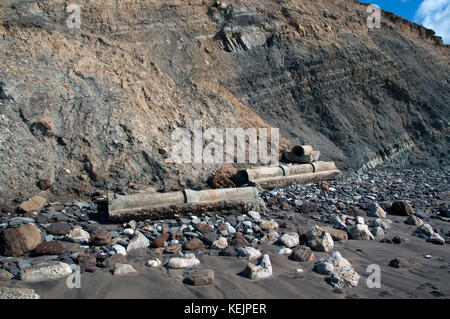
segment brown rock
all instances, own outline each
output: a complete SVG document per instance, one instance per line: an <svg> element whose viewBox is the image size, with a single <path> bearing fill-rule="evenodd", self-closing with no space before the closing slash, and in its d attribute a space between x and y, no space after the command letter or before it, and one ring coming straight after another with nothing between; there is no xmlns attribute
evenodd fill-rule
<svg viewBox="0 0 450 319"><path fill-rule="evenodd" d="M0 281L8 281L12 279L13 277L14 279L14 275L13 275L9 272L3 269L0 269Z"/></svg>
<svg viewBox="0 0 450 319"><path fill-rule="evenodd" d="M83 272L89 269L94 269L96 265L96 259L95 254L90 255L88 254L81 254L76 258L76 262L80 267L80 271ZM117 254L120 255L122 254Z"/></svg>
<svg viewBox="0 0 450 319"><path fill-rule="evenodd" d="M21 203L19 206L19 209L24 212L40 212L44 207L47 201L46 199L40 196L33 196L33 197L26 201Z"/></svg>
<svg viewBox="0 0 450 319"><path fill-rule="evenodd" d="M338 241L347 241L348 239L348 233L345 231L327 227L323 226L322 229L328 232L331 236L333 240Z"/></svg>
<svg viewBox="0 0 450 319"><path fill-rule="evenodd" d="M189 250L194 250L192 251L198 250L202 250L206 249L205 245L204 244L200 239L196 238L194 238L184 243L184 249Z"/></svg>
<svg viewBox="0 0 450 319"><path fill-rule="evenodd" d="M306 213L315 212L317 209L317 205L313 203L310 202L306 202L301 205L300 210L302 213Z"/></svg>
<svg viewBox="0 0 450 319"><path fill-rule="evenodd" d="M231 243L234 248L237 249L237 248L249 246L249 244L247 240L243 236L241 233L235 233L235 235L232 240Z"/></svg>
<svg viewBox="0 0 450 319"><path fill-rule="evenodd" d="M153 248L159 248L163 246L164 242L166 242L169 238L170 237L166 234L163 235L158 237L152 242L150 247Z"/></svg>
<svg viewBox="0 0 450 319"><path fill-rule="evenodd" d="M320 184L322 190L327 191L328 191L330 186L329 184L325 182L321 182L321 186Z"/></svg>
<svg viewBox="0 0 450 319"><path fill-rule="evenodd" d="M42 175L39 179L39 185L42 190L46 190L52 186L54 184L55 180L54 170L50 170Z"/></svg>
<svg viewBox="0 0 450 319"><path fill-rule="evenodd" d="M91 232L91 240L94 245L99 246L109 245L111 241L111 236L107 230L105 229L98 229Z"/></svg>
<svg viewBox="0 0 450 319"><path fill-rule="evenodd" d="M46 230L48 234L49 233L55 235L65 235L71 231L71 225L65 222L56 222L49 225Z"/></svg>
<svg viewBox="0 0 450 319"><path fill-rule="evenodd" d="M125 264L127 261L127 257L121 254L115 254L103 261L102 266L105 268L114 268L115 264L118 263Z"/></svg>
<svg viewBox="0 0 450 319"><path fill-rule="evenodd" d="M208 181L212 188L227 188L236 187L235 178L235 177L237 173L237 169L231 166L223 166L212 174Z"/></svg>
<svg viewBox="0 0 450 319"><path fill-rule="evenodd" d="M198 224L196 228L200 233L205 234L212 232L214 230L213 227L208 224L204 222Z"/></svg>
<svg viewBox="0 0 450 319"><path fill-rule="evenodd" d="M196 271L189 272L185 278L185 283L196 286L212 285L215 283L214 272L213 270L196 270Z"/></svg>
<svg viewBox="0 0 450 319"><path fill-rule="evenodd" d="M281 209L284 211L291 211L292 209L289 204L288 202L283 202L281 206Z"/></svg>
<svg viewBox="0 0 450 319"><path fill-rule="evenodd" d="M64 254L64 247L61 243L53 241L49 241L51 242L45 242L38 245L35 249L35 254L39 256L44 255L59 255Z"/></svg>
<svg viewBox="0 0 450 319"><path fill-rule="evenodd" d="M15 228L4 229L0 231L0 255L7 256L12 256L17 257L36 248L37 245L41 243L41 237L40 230L33 224L28 224Z"/></svg>
<svg viewBox="0 0 450 319"><path fill-rule="evenodd" d="M288 258L295 261L304 262L310 261L315 259L315 256L309 247L305 246L300 246L300 247L294 250Z"/></svg>
<svg viewBox="0 0 450 319"><path fill-rule="evenodd" d="M182 246L180 245L174 245L166 247L165 246L163 253L166 254L174 254L178 255L181 251L182 250Z"/></svg>
<svg viewBox="0 0 450 319"><path fill-rule="evenodd" d="M406 216L414 215L414 210L410 204L408 202L404 201L395 201L397 202L393 202L391 206L389 207L388 212L393 215Z"/></svg>
<svg viewBox="0 0 450 319"><path fill-rule="evenodd" d="M413 262L410 261L406 259L402 258L396 258L392 260L391 260L389 264L389 266L396 268L410 268L414 266Z"/></svg>

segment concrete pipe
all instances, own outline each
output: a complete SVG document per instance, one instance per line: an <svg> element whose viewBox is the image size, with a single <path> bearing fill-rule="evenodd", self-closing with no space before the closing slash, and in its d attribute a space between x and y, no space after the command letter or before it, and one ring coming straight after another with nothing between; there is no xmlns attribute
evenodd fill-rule
<svg viewBox="0 0 450 319"><path fill-rule="evenodd" d="M257 199L259 196L258 190L254 187L242 187L238 188L214 189L210 190L194 191L186 188L183 192L185 193L186 203L203 203L219 201L225 201L248 200Z"/></svg>
<svg viewBox="0 0 450 319"><path fill-rule="evenodd" d="M140 194L126 195L108 194L108 208L109 212L122 210L127 209L131 209L150 206L171 205L182 204L186 201L183 192L171 192L169 193L158 193Z"/></svg>
<svg viewBox="0 0 450 319"><path fill-rule="evenodd" d="M310 164L314 167L314 172L330 171L337 170L337 169L334 162L330 162L318 161L319 162L314 162Z"/></svg>
<svg viewBox="0 0 450 319"><path fill-rule="evenodd" d="M293 153L297 156L309 155L310 154L313 152L313 147L309 145L297 145L292 148L292 153Z"/></svg>
<svg viewBox="0 0 450 319"><path fill-rule="evenodd" d="M247 176L248 181L251 181L263 178L273 177L282 176L284 175L283 169L281 167L277 166L278 167L261 167L257 168L249 169L246 170Z"/></svg>
<svg viewBox="0 0 450 319"><path fill-rule="evenodd" d="M311 165L313 164L302 164L298 165L285 165L281 166L282 170L283 168L284 176L296 175L309 173L313 173L314 169L315 168Z"/></svg>

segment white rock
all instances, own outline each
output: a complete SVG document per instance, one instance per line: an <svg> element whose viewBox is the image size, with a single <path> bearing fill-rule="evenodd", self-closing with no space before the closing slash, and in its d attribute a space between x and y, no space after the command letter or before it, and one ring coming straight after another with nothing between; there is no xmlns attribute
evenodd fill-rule
<svg viewBox="0 0 450 319"><path fill-rule="evenodd" d="M150 241L140 232L139 231L135 231L135 235L134 237L129 243L127 247L127 251L128 253L133 250L136 249L142 248L146 248L150 245Z"/></svg>
<svg viewBox="0 0 450 319"><path fill-rule="evenodd" d="M383 230L384 229L380 227L376 227L372 229L372 233L374 237L379 238L383 237L385 234Z"/></svg>
<svg viewBox="0 0 450 319"><path fill-rule="evenodd" d="M216 240L212 243L211 248L214 249L221 250L227 247L228 245L228 243L227 238L223 237L220 237L220 238Z"/></svg>
<svg viewBox="0 0 450 319"><path fill-rule="evenodd" d="M259 250L249 246L248 247L242 248L242 247L237 250L239 255L242 257L248 258L250 261L258 259L260 256L261 258L261 253Z"/></svg>
<svg viewBox="0 0 450 319"><path fill-rule="evenodd" d="M252 223L249 221L244 221L241 223L245 226L250 228L251 226L252 228Z"/></svg>
<svg viewBox="0 0 450 319"><path fill-rule="evenodd" d="M116 244L112 246L112 248L115 252L117 254L121 254L125 256L127 255L127 251L126 251L125 247L122 246L118 244Z"/></svg>
<svg viewBox="0 0 450 319"><path fill-rule="evenodd" d="M322 229L318 226L314 224L309 230L306 235L308 240L308 244L311 249L318 251L328 251L332 250L334 246L334 242L330 234L326 231Z"/></svg>
<svg viewBox="0 0 450 319"><path fill-rule="evenodd" d="M445 244L445 239L437 233L433 233L429 238L428 240L433 243L443 245Z"/></svg>
<svg viewBox="0 0 450 319"><path fill-rule="evenodd" d="M135 231L131 228L128 228L124 230L123 233L129 236L133 235Z"/></svg>
<svg viewBox="0 0 450 319"><path fill-rule="evenodd" d="M171 257L168 262L167 267L176 269L189 268L200 264L200 261L196 258L194 254L190 253L183 255L179 257Z"/></svg>
<svg viewBox="0 0 450 319"><path fill-rule="evenodd" d="M423 234L430 237L431 236L435 233L431 225L427 224L422 224L424 225L419 226L416 231L417 232L421 234Z"/></svg>
<svg viewBox="0 0 450 319"><path fill-rule="evenodd" d="M392 223L393 222L389 219L383 218L378 218L375 220L369 221L369 225L372 227L380 227L384 230L386 230L390 228Z"/></svg>
<svg viewBox="0 0 450 319"><path fill-rule="evenodd" d="M136 273L136 270L131 265L127 264L116 263L114 267L113 274L116 275L126 275L134 273Z"/></svg>
<svg viewBox="0 0 450 319"><path fill-rule="evenodd" d="M228 222L225 223L225 224L227 227L228 232L231 234L235 233L236 231L236 229Z"/></svg>
<svg viewBox="0 0 450 319"><path fill-rule="evenodd" d="M364 225L365 224L364 219L363 217L359 216L357 216L356 219L356 224L360 224Z"/></svg>
<svg viewBox="0 0 450 319"><path fill-rule="evenodd" d="M153 258L155 259L150 259L147 263L148 266L151 267L160 267L162 263L158 258Z"/></svg>
<svg viewBox="0 0 450 319"><path fill-rule="evenodd" d="M292 249L284 247L282 248L278 251L278 254L286 255L290 255L292 253Z"/></svg>
<svg viewBox="0 0 450 319"><path fill-rule="evenodd" d="M356 240L374 240L374 236L373 235L370 231L368 225L362 224L357 224L357 225L351 228L350 228L349 232L352 238Z"/></svg>
<svg viewBox="0 0 450 319"><path fill-rule="evenodd" d="M322 274L331 275L328 280L330 284L336 287L342 288L347 287L353 287L357 286L359 281L360 277L352 267L350 263L344 258L343 258L339 252L334 252L331 256L326 259L322 258L316 264L314 268L315 271Z"/></svg>
<svg viewBox="0 0 450 319"><path fill-rule="evenodd" d="M338 216L333 216L330 221L330 225L331 224L335 226L339 229L344 230L346 230L345 219L343 220Z"/></svg>
<svg viewBox="0 0 450 319"><path fill-rule="evenodd" d="M24 268L20 271L20 279L24 281L30 282L34 282L52 280L63 278L72 274L71 266L62 262L57 261L53 261Z"/></svg>
<svg viewBox="0 0 450 319"><path fill-rule="evenodd" d="M271 276L272 274L272 268L269 256L266 253L262 258L261 262L257 265L249 263L244 271L243 270L244 275L253 280L258 279L263 279Z"/></svg>
<svg viewBox="0 0 450 319"><path fill-rule="evenodd" d="M262 220L261 219L261 217L259 213L255 211L250 211L247 213L253 220L258 221Z"/></svg>
<svg viewBox="0 0 450 319"><path fill-rule="evenodd" d="M291 248L299 245L299 237L298 233L292 232L288 233L287 233L280 237L280 242L285 246L289 248Z"/></svg>
<svg viewBox="0 0 450 319"><path fill-rule="evenodd" d="M368 212L368 216L373 217L385 218L386 216L386 214L382 207L377 203L371 203L367 208Z"/></svg>
<svg viewBox="0 0 450 319"><path fill-rule="evenodd" d="M261 240L261 242L268 244L272 244L279 240L280 236L276 231L272 231L262 237Z"/></svg>
<svg viewBox="0 0 450 319"><path fill-rule="evenodd" d="M70 231L70 232L66 237L67 240L77 243L88 243L90 240L90 236L88 232L80 228L74 228L74 229Z"/></svg>

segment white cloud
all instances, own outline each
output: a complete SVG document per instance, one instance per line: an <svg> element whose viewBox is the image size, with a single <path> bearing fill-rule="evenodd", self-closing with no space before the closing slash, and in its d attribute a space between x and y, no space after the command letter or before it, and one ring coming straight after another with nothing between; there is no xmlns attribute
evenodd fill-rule
<svg viewBox="0 0 450 319"><path fill-rule="evenodd" d="M450 0L424 0L419 7L415 15L414 20L417 23L421 24L427 28L432 29L437 33L435 34L442 37L445 44L450 44Z"/></svg>

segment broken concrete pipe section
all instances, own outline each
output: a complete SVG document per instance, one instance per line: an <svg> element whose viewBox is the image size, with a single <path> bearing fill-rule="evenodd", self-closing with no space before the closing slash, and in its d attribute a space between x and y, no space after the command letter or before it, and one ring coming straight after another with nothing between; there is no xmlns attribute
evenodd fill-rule
<svg viewBox="0 0 450 319"><path fill-rule="evenodd" d="M234 188L207 190L196 191L188 189L179 192L124 195L108 194L108 216L111 221L140 220L148 218L155 219L162 219L194 214L209 215L216 213L231 214L238 214L245 213L250 210L260 211L265 209L265 205L263 200L259 196L258 190L254 187L241 187Z"/></svg>
<svg viewBox="0 0 450 319"><path fill-rule="evenodd" d="M318 161L318 160L320 156L320 151L315 151L312 146L308 145L297 145L292 148L292 151L283 153L283 157L287 162L298 163L304 164L316 161Z"/></svg>
<svg viewBox="0 0 450 319"><path fill-rule="evenodd" d="M336 167L334 162L328 162L319 161L306 164L288 165L282 165L275 167L261 167L244 170L239 172L243 184L255 185L260 190L268 190L279 187L283 187L295 182L296 183L307 183L320 181L326 179L331 179L337 176L340 172Z"/></svg>

